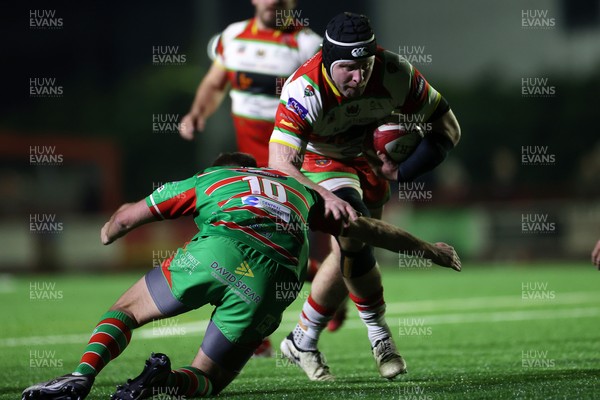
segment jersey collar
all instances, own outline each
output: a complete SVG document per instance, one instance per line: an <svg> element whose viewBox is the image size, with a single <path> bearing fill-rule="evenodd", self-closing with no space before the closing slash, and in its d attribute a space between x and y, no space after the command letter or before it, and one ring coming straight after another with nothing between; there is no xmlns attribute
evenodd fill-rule
<svg viewBox="0 0 600 400"><path fill-rule="evenodd" d="M256 17L255 17L251 19L250 24L250 32L255 36L259 34L259 33L268 34L270 33L273 37L274 38L276 38L280 36L282 32L280 30L274 29L260 30L257 25Z"/></svg>

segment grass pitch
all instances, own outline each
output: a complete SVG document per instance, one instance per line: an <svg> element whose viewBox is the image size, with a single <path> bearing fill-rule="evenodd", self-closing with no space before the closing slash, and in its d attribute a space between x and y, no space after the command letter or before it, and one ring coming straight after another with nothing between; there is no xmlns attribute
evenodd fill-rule
<svg viewBox="0 0 600 400"><path fill-rule="evenodd" d="M407 361L409 373L393 381L379 378L370 350L365 330L352 305L346 325L336 333L323 332L320 347L338 381L330 383L313 383L295 366L280 358L252 359L238 378L218 397L252 399L302 399L363 398L408 400L467 399L599 399L600 353L600 309L599 272L589 265L515 266L477 266L466 264L462 273L432 268L383 268L388 322L400 351ZM70 372L76 365L92 330L101 314L141 275L126 275L1 277L0 296L3 320L0 336L0 399L14 400L30 384ZM139 373L151 351L168 353L175 368L189 363L197 350L211 310L207 308L135 330L131 344L125 353L106 367L97 379L89 399L106 399L113 392L115 385ZM309 291L306 284L299 298L285 314L283 323L272 338L275 347L294 325L300 308Z"/></svg>

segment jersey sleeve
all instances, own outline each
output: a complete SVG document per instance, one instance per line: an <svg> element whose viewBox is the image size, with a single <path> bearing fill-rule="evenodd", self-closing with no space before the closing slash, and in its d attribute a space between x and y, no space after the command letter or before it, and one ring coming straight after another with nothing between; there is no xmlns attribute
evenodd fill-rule
<svg viewBox="0 0 600 400"><path fill-rule="evenodd" d="M223 50L222 41L221 39L222 33L217 33L210 38L207 44L207 54L210 60L214 62L218 56L222 58Z"/></svg>
<svg viewBox="0 0 600 400"><path fill-rule="evenodd" d="M225 68L224 52L224 40L223 33L221 33L216 39L216 43L214 46L214 55L213 62L219 65L224 68Z"/></svg>
<svg viewBox="0 0 600 400"><path fill-rule="evenodd" d="M153 215L160 219L173 219L185 215L193 214L196 210L196 185L197 177L193 177L185 180L167 183L157 189L145 199L146 203Z"/></svg>
<svg viewBox="0 0 600 400"><path fill-rule="evenodd" d="M296 77L293 74L286 82L282 90L275 118L274 129L269 142L279 143L292 148L298 151L302 151L306 146L310 132L312 132L312 126L318 114L320 107L318 103L317 95L314 95L314 88L309 81L302 76ZM305 91L310 91L310 96L305 96Z"/></svg>
<svg viewBox="0 0 600 400"><path fill-rule="evenodd" d="M240 34L251 20L246 20L231 24L224 29L219 35L215 47L215 56L214 63L215 63L225 69L226 69L227 61L225 58L225 49L229 46L236 36Z"/></svg>
<svg viewBox="0 0 600 400"><path fill-rule="evenodd" d="M402 113L409 114L418 114L422 116L424 121L427 121L433 114L440 103L441 98L441 94L434 89L417 69L411 65L411 75L409 92L401 109Z"/></svg>
<svg viewBox="0 0 600 400"><path fill-rule="evenodd" d="M428 121L434 113L441 102L442 98L441 94L434 88L416 68L400 55L386 51L386 86L389 85L392 89L392 95L395 97L398 104L398 111L403 114L411 114L419 116L418 120L423 121Z"/></svg>

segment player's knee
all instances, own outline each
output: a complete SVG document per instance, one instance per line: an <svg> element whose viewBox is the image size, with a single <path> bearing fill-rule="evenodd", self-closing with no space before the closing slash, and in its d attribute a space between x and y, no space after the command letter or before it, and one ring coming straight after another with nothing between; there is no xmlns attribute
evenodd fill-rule
<svg viewBox="0 0 600 400"><path fill-rule="evenodd" d="M370 215L369 210L366 206L362 199L360 194L355 188L349 187L343 187L333 191L334 194L351 205L354 209L363 215L369 217Z"/></svg>
<svg viewBox="0 0 600 400"><path fill-rule="evenodd" d="M376 266L376 260L374 254L373 247L365 244L359 251L348 251L342 250L342 256L341 267L342 275L346 278L357 278L366 274Z"/></svg>
<svg viewBox="0 0 600 400"><path fill-rule="evenodd" d="M212 393L215 394L224 389L239 373L250 358L261 341L247 345L234 343L227 339L212 321L208 325L201 347L202 351L207 358L204 360L207 364L202 369L206 372L212 383Z"/></svg>
<svg viewBox="0 0 600 400"><path fill-rule="evenodd" d="M338 237L339 242L339 246L341 249L343 255L344 252L355 253L362 249L365 245L363 242L347 237Z"/></svg>

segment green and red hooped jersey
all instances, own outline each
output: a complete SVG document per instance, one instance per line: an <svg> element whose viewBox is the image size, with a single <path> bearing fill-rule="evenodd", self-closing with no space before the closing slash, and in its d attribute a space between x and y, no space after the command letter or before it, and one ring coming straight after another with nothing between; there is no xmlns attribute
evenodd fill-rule
<svg viewBox="0 0 600 400"><path fill-rule="evenodd" d="M366 132L366 127L389 116L393 113L412 115L415 122L427 122L440 103L441 96L410 63L398 54L378 48L371 77L361 97L352 99L344 98L339 92L323 67L321 50L306 62L287 80L283 88L277 111L274 128L270 141L288 146L302 152L307 151L335 159L345 159L354 158L361 155L363 142Z"/></svg>
<svg viewBox="0 0 600 400"><path fill-rule="evenodd" d="M264 169L221 167L213 167L185 180L167 183L156 190L145 199L147 206L158 219L171 219L186 215L192 215L199 230L195 237L210 236L216 235L229 237L251 246L291 270L299 277L306 266L308 255L307 227L324 231L333 234L338 234L342 226L334 221L325 221L323 199L314 191L301 184L291 177L272 169Z"/></svg>

